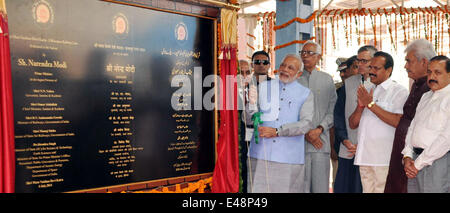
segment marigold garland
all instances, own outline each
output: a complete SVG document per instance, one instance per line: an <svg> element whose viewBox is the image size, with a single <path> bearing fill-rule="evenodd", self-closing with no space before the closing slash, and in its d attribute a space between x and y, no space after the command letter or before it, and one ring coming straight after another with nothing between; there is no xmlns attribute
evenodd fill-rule
<svg viewBox="0 0 450 213"><path fill-rule="evenodd" d="M292 45L295 44L303 44L307 42L308 40L296 40L280 45L277 46L273 49L276 50ZM309 40L314 40L315 38L316 37L311 37Z"/></svg>
<svg viewBox="0 0 450 213"><path fill-rule="evenodd" d="M221 31L221 23L217 23L217 49L218 53L217 51L217 56L221 56L220 55L222 51L222 47L221 44L222 46L222 41L221 36L222 38ZM221 60L217 60L217 74L220 75L221 71Z"/></svg>
<svg viewBox="0 0 450 213"><path fill-rule="evenodd" d="M351 9L315 10L306 20L296 17L285 23L273 27L273 31L284 28L295 22L303 23L307 23L314 20L315 39L322 47L322 53L327 55L327 49L330 45L335 48L338 47L340 38L337 34L344 34L347 45L351 45L351 41L356 40L358 45L367 44L370 40L367 35L373 30L373 39L375 47L382 48L383 33L389 32L389 38L394 50L397 52L402 39L405 46L412 40L424 37L434 45L436 51L442 54L446 54L450 49L450 41L448 49L444 47L444 43L450 36L450 29L446 30L450 25L448 5L445 6L418 8L391 7L389 12L386 8L370 9L363 8L359 9ZM306 42L297 40L282 45L276 46L274 50L298 43ZM367 30L367 16L368 14L372 25L372 30ZM403 38L399 38L399 29L403 31L402 34ZM331 41L328 42L328 33L331 33ZM383 31L383 23L386 24L386 30ZM386 20L383 22L383 15ZM447 31L444 36L444 30ZM443 25L447 22L447 26ZM343 32L339 29L345 30Z"/></svg>
<svg viewBox="0 0 450 213"><path fill-rule="evenodd" d="M364 44L365 44L369 43L367 41L367 37L366 34L367 36L366 31L366 16L367 15L363 14L364 26Z"/></svg>
<svg viewBox="0 0 450 213"><path fill-rule="evenodd" d="M395 46L398 46L398 39L397 24L397 14L395 10L395 7L394 10L394 14L395 18L394 16L395 26L395 30L394 28L395 32Z"/></svg>
<svg viewBox="0 0 450 213"><path fill-rule="evenodd" d="M175 187L175 191L170 191L168 187L162 187L161 190L154 189L149 191L137 191L132 193L192 193L196 192L200 193L204 193L206 188L208 187L212 187L212 177L209 178L200 180L194 183L188 183L188 187L181 189L181 185L176 183Z"/></svg>
<svg viewBox="0 0 450 213"><path fill-rule="evenodd" d="M374 13L373 15L372 11L369 10L371 22L373 30L374 40L374 46L377 46L377 42L376 29L376 23L374 23L373 16L374 18Z"/></svg>
<svg viewBox="0 0 450 213"><path fill-rule="evenodd" d="M440 36L440 40L443 41L444 39L444 28L443 28L444 26L443 13L440 13L440 19L439 23L441 24ZM443 43L445 42L440 42L441 46L440 44L440 54L444 54L444 50Z"/></svg>
<svg viewBox="0 0 450 213"><path fill-rule="evenodd" d="M273 28L275 31L281 29L285 28L286 27L295 22L303 23L307 23L311 22L315 18L317 11L314 11L307 19L303 19L298 17L296 17L283 24L274 26L274 28Z"/></svg>
<svg viewBox="0 0 450 213"><path fill-rule="evenodd" d="M254 52L255 48L248 43L247 42L247 46L253 50Z"/></svg>
<svg viewBox="0 0 450 213"><path fill-rule="evenodd" d="M379 19L379 31L380 37L379 35L380 40L379 45L379 49L382 49L382 38L383 40L382 35L382 18L381 14L379 10L380 8L379 9L378 7L377 12Z"/></svg>
<svg viewBox="0 0 450 213"><path fill-rule="evenodd" d="M253 35L249 33L246 34L246 35L255 39L256 39L256 36Z"/></svg>
<svg viewBox="0 0 450 213"><path fill-rule="evenodd" d="M388 29L390 36L391 44L393 44L393 47L396 51L396 46L394 42L392 33L391 24L392 20L388 19L391 18L391 16L388 18L388 14L385 8L384 10L385 16L387 27L388 25Z"/></svg>
<svg viewBox="0 0 450 213"><path fill-rule="evenodd" d="M435 32L434 35L435 41L434 45L435 43L435 50L438 51L438 30L436 29L439 29L437 23L437 17L435 13L434 20L434 26L433 28Z"/></svg>
<svg viewBox="0 0 450 213"><path fill-rule="evenodd" d="M450 25L449 16L447 8L447 5L445 5L445 8L447 12L445 15L445 17L447 21L447 30L448 28L447 32L450 39ZM449 50L450 48L450 41L449 43Z"/></svg>
<svg viewBox="0 0 450 213"><path fill-rule="evenodd" d="M334 22L335 24L334 19L333 17L330 17L330 21L332 30L331 29L332 42L333 48L336 49L336 42L335 33L334 31L335 29Z"/></svg>
<svg viewBox="0 0 450 213"><path fill-rule="evenodd" d="M349 46L349 42L348 27L348 15L345 15L345 23L344 27L346 42L347 42L347 46Z"/></svg>
<svg viewBox="0 0 450 213"><path fill-rule="evenodd" d="M355 24L356 28L355 26L355 31L357 35L358 46L359 45L361 45L361 42L359 28L359 23L358 21L359 16L357 17L356 15L355 17Z"/></svg>

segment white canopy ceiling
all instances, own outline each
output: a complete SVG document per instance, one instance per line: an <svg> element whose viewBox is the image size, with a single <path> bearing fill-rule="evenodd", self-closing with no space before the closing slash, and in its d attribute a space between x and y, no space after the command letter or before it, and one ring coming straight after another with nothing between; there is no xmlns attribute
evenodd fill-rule
<svg viewBox="0 0 450 213"><path fill-rule="evenodd" d="M313 0L314 2L315 9L322 9L326 7L326 9L344 9L357 8L361 5L361 8L388 8L400 6L409 7L433 7L440 6L448 4L450 0ZM254 13L272 11L276 11L276 0L239 0L241 7L240 13ZM297 1L301 2L303 0L284 0L287 1Z"/></svg>

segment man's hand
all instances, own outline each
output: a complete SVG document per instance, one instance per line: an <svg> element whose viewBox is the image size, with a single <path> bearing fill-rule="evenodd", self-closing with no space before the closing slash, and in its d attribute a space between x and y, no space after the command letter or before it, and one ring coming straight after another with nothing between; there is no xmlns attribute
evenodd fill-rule
<svg viewBox="0 0 450 213"><path fill-rule="evenodd" d="M319 128L315 128L317 129L313 129L308 132L305 136L305 138L309 141L314 141L318 139L319 138L321 133L322 133L322 130Z"/></svg>
<svg viewBox="0 0 450 213"><path fill-rule="evenodd" d="M372 102L373 100L373 89L371 89L370 94L363 85L360 85L357 91L358 103L359 106L366 106Z"/></svg>
<svg viewBox="0 0 450 213"><path fill-rule="evenodd" d="M344 140L343 143L346 148L347 148L350 153L348 156L348 157L352 157L354 156L356 152L357 146L356 144L352 144L350 140Z"/></svg>
<svg viewBox="0 0 450 213"><path fill-rule="evenodd" d="M250 85L249 89L249 93L248 95L249 99L249 103L252 104L252 105L257 103L258 96L257 91L257 87L254 85Z"/></svg>
<svg viewBox="0 0 450 213"><path fill-rule="evenodd" d="M410 158L408 157L403 159L404 163L404 168L406 175L409 179L415 178L417 175L418 171L415 166L414 163L414 161Z"/></svg>
<svg viewBox="0 0 450 213"><path fill-rule="evenodd" d="M359 98L357 99L358 109L362 109L366 107L361 101Z"/></svg>
<svg viewBox="0 0 450 213"><path fill-rule="evenodd" d="M259 136L262 137L266 138L277 137L276 128L266 127L260 127L258 128L259 134Z"/></svg>
<svg viewBox="0 0 450 213"><path fill-rule="evenodd" d="M323 143L320 138L315 139L317 140L310 140L312 141L307 140L307 142L308 142L314 146L316 150L317 149L318 150L322 148L323 147Z"/></svg>

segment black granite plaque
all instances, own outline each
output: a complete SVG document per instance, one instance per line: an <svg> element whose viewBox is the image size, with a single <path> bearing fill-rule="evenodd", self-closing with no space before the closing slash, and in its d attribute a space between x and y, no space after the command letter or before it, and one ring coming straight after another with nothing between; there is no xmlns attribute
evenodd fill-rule
<svg viewBox="0 0 450 213"><path fill-rule="evenodd" d="M213 111L201 109L194 110L194 95L203 95L212 89L204 86L198 94L193 91L195 71L201 66L201 73L197 76L196 84L207 76L214 73L214 34L215 20L93 0L6 0L10 33L15 129L16 167L16 192L60 192L108 186L212 172L214 167L215 120ZM181 76L189 80L192 91L179 89L181 85L171 85L174 76ZM185 109L177 111L172 108L174 96L180 100L174 105Z"/></svg>

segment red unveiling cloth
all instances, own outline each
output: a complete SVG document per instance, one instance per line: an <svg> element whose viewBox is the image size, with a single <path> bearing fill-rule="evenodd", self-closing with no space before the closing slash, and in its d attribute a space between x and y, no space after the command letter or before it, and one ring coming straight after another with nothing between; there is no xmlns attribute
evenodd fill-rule
<svg viewBox="0 0 450 213"><path fill-rule="evenodd" d="M224 47L223 52L224 58L221 62L221 71L220 76L222 80L221 96L223 107L219 112L220 116L219 138L217 144L217 159L213 175L212 192L217 193L226 193L230 192L235 193L239 191L239 165L238 142L238 122L237 99L237 86L236 82L228 82L226 76L228 75L236 76L237 68L236 48L230 47Z"/></svg>
<svg viewBox="0 0 450 213"><path fill-rule="evenodd" d="M6 15L0 12L0 25L1 29L0 38L0 193L14 193L15 173L15 163L14 140L14 130L13 107L11 73L11 65L8 28L7 23Z"/></svg>

